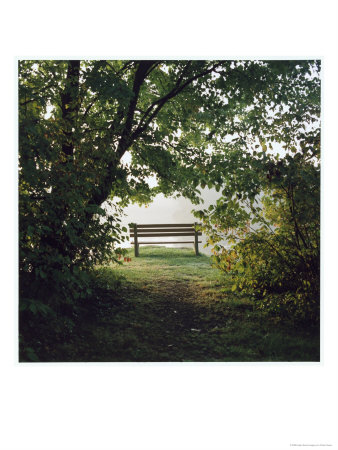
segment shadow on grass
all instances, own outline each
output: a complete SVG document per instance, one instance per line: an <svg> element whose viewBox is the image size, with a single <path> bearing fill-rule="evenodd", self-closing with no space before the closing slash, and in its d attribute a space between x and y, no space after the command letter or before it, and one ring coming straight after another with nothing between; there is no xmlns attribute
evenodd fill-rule
<svg viewBox="0 0 338 450"><path fill-rule="evenodd" d="M288 323L276 322L273 318L254 311L251 303L238 299L212 299L208 296L196 298L198 287L192 289L184 283L168 282L158 287L156 291L146 287L142 289L124 286L120 293L121 297L113 301L108 297L99 304L93 305L77 322L77 326L68 340L59 346L54 356L54 361L129 362L182 362L186 361L207 362L300 361L319 361L318 334L316 330L296 327Z"/></svg>
<svg viewBox="0 0 338 450"><path fill-rule="evenodd" d="M148 247L143 249L139 258L133 258L132 262L118 267L114 266L99 269L107 287L98 292L79 309L73 329L54 342L48 342L39 356L40 361L85 362L182 362L187 361L208 362L309 361L319 361L319 329L284 321L256 310L251 300L233 293L220 282L219 272L211 267L209 258L204 255L196 257L190 249L181 249Z"/></svg>

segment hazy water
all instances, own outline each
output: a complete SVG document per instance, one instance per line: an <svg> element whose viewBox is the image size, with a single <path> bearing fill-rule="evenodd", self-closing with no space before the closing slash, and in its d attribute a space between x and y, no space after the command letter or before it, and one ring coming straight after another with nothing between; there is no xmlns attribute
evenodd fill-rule
<svg viewBox="0 0 338 450"><path fill-rule="evenodd" d="M127 227L129 223L134 222L138 224L158 224L193 223L198 221L191 212L194 209L198 209L207 207L211 204L215 203L219 195L215 190L204 189L202 192L204 204L198 205L194 205L188 200L182 197L177 199L171 198L165 198L163 194L157 195L153 202L148 207L135 205L131 205L124 209L125 217L123 217L122 224ZM206 242L206 238L203 234L199 239L203 242L199 246L200 252L210 255L210 248L203 248ZM164 237L159 240L172 241L194 240L194 236L186 238L184 237L176 238ZM171 247L180 247L180 244L162 244ZM158 240L158 238L143 238L143 240L152 241ZM193 244L183 244L181 246L193 248ZM130 243L126 243L123 247L130 247Z"/></svg>
<svg viewBox="0 0 338 450"><path fill-rule="evenodd" d="M123 218L122 225L128 227L128 224L132 222L140 224L158 224L193 223L198 221L192 214L190 210L197 209L203 209L216 202L220 195L215 189L210 189L206 188L201 191L204 203L200 205L194 205L188 200L182 197L177 199L171 198L165 198L163 194L157 195L152 203L148 207L135 205L131 205L124 209L125 216ZM211 255L210 247L204 248L206 241L206 236L202 235L199 239L203 242L199 246L200 252ZM275 143L273 153L286 154L281 144ZM129 165L131 162L131 156L129 152L126 152L122 160L123 164ZM172 238L160 238L167 241L190 240L183 237L179 238ZM156 186L156 178L151 176L148 180L150 186ZM159 238L144 238L148 241L155 241ZM179 247L179 244L165 245L169 247ZM193 244L181 244L184 246L193 248ZM130 247L130 243L125 243L122 247ZM225 240L221 244L226 245Z"/></svg>

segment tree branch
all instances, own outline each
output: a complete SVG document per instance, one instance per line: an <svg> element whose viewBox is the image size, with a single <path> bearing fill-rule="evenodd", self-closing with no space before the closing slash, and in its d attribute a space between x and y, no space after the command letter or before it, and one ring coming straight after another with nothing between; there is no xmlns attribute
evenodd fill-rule
<svg viewBox="0 0 338 450"><path fill-rule="evenodd" d="M118 148L116 154L117 158L120 159L123 155L129 146L132 141L130 134L132 127L135 111L140 92L141 86L147 75L152 69L153 64L154 66L154 61L140 61L137 69L135 75L133 85L133 96L130 101L123 130ZM156 66L159 62L155 62Z"/></svg>
<svg viewBox="0 0 338 450"><path fill-rule="evenodd" d="M61 94L61 103L62 117L65 124L63 132L65 139L62 145L62 152L67 156L71 156L74 150L73 133L73 128L75 128L76 121L78 112L80 107L79 90L80 60L69 60L68 65L67 76L64 90Z"/></svg>
<svg viewBox="0 0 338 450"><path fill-rule="evenodd" d="M142 84L152 68L154 64L158 64L158 61L139 61L134 78L132 92L133 90L133 95L129 103L125 121L123 127L120 140L113 158L110 161L107 168L107 174L101 186L93 194L89 202L90 203L100 204L108 198L114 178L114 168L116 167L117 163L132 143L131 136L130 136L134 118L134 116L139 95ZM117 119L119 122L123 118L124 112L124 108L119 108L116 119L110 127L110 131L114 129L117 123Z"/></svg>
<svg viewBox="0 0 338 450"><path fill-rule="evenodd" d="M177 81L174 88L163 97L157 100L150 105L141 119L139 125L132 135L133 140L137 138L141 133L143 133L153 119L157 116L159 112L166 103L172 98L176 96L184 89L190 84L194 81L212 72L220 63L215 64L209 69L197 74L186 81L180 85L181 80L182 81L184 73L187 69L189 64L191 64L190 60L185 67L180 77Z"/></svg>

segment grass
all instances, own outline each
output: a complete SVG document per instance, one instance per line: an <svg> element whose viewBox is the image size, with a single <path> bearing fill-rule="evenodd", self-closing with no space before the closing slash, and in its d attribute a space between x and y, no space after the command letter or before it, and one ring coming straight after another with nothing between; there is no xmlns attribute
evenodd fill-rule
<svg viewBox="0 0 338 450"><path fill-rule="evenodd" d="M176 362L195 361L221 362L268 361L319 361L319 331L298 326L290 322L285 322L256 310L251 300L231 291L230 281L216 269L212 268L209 257L203 255L196 257L192 250L157 247L140 247L140 257L134 258L131 249L128 256L132 257L132 261L119 266L115 264L98 270L101 278L108 287L115 286L115 293L108 289L102 291L98 298L85 307L72 333L54 347L45 358L56 361L151 361L155 362L166 361Z"/></svg>

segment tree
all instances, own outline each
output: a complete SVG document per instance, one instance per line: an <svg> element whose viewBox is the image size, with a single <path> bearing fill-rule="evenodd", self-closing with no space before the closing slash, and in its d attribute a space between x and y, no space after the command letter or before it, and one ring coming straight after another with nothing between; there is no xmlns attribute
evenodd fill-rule
<svg viewBox="0 0 338 450"><path fill-rule="evenodd" d="M209 236L209 243L213 248L215 265L231 276L233 291L239 290L254 297L259 307L298 318L319 322L320 252L320 88L319 65L314 63L312 73L303 79L303 88L299 92L300 96L295 103L280 105L265 124L261 123L259 129L244 130L246 123L250 123L250 108L242 117L237 138L229 144L220 145L218 150L211 157L207 171L211 185L217 185L222 191L216 204L194 213L204 222L202 228ZM273 149L276 143L282 144L282 157Z"/></svg>
<svg viewBox="0 0 338 450"><path fill-rule="evenodd" d="M227 176L226 166L216 167L217 158L230 162L244 151L251 140L258 139L262 150L272 141L294 142L305 122L313 123L317 120L319 105L313 92L318 91L318 79L313 75L318 64L312 61L42 61L21 61L19 66L20 196L20 268L23 293L30 285L30 297L45 298L50 282L66 297L86 294L85 269L112 256L122 239L117 205L114 216L107 216L101 204L109 198L120 197L122 206L131 201L148 201L159 192L184 195L196 203L200 200L198 186L207 184L221 189ZM159 186L151 189L146 181L149 175L156 175ZM132 156L131 166L124 164L123 157L128 150Z"/></svg>

